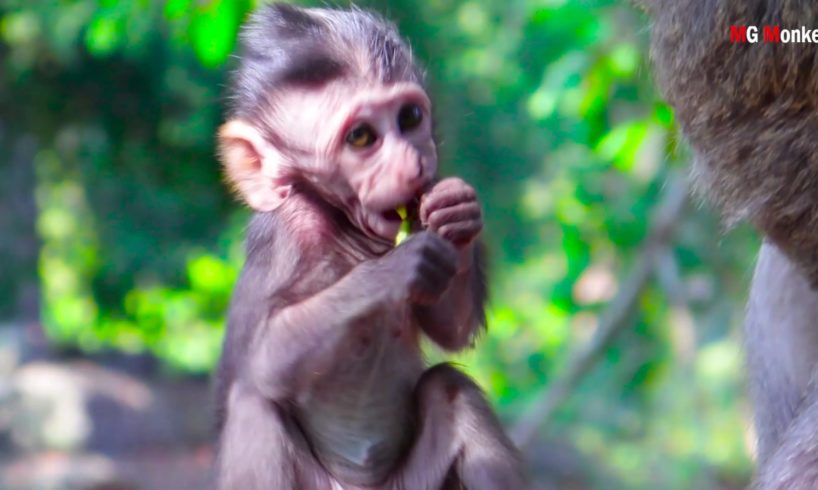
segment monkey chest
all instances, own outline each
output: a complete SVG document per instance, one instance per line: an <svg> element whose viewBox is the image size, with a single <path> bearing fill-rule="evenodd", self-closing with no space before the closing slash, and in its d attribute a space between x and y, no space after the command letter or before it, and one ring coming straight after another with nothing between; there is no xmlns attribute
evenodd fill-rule
<svg viewBox="0 0 818 490"><path fill-rule="evenodd" d="M346 363L317 381L298 402L296 416L314 452L322 464L341 482L358 485L373 485L382 482L392 471L412 439L414 410L413 389L423 367L401 342L383 340L370 346L365 354Z"/></svg>

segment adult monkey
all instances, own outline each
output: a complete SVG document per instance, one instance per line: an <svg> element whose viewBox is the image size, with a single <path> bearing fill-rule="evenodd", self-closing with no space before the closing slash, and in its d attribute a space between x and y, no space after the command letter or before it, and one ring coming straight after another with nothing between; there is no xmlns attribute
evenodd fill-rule
<svg viewBox="0 0 818 490"><path fill-rule="evenodd" d="M446 364L425 370L418 342L421 331L447 350L458 350L470 344L484 322L485 286L477 238L482 228L481 211L474 190L460 178L436 179L437 155L432 133L431 104L409 49L389 23L361 10L302 9L286 5L261 6L242 30L238 65L232 89L230 118L219 133L220 151L227 179L257 213L249 226L246 264L234 293L217 384L220 421L218 487L224 490L268 490L379 489L434 490L441 488L520 489L525 487L517 454L476 384ZM397 209L407 207L416 233L396 248L393 244L401 222Z"/></svg>
<svg viewBox="0 0 818 490"><path fill-rule="evenodd" d="M818 3L813 0L643 0L652 15L652 56L660 85L694 151L694 175L699 188L723 210L730 224L746 218L765 234L752 284L745 328L749 380L755 406L755 420L758 437L758 468L754 487L762 489L818 489L818 384L815 377L818 357L818 144L818 45L807 44L740 43L730 42L731 26L757 26L762 36L764 26L818 29Z"/></svg>

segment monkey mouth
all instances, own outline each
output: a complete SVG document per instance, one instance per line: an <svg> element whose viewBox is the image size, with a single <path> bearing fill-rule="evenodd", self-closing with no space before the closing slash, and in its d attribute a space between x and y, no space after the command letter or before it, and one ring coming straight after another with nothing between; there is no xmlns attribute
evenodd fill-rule
<svg viewBox="0 0 818 490"><path fill-rule="evenodd" d="M406 219L410 221L415 221L419 214L419 197L414 197L406 202L397 204L389 209L382 211L379 215L386 221L392 223L400 223L403 219L397 209L404 206L406 214Z"/></svg>
<svg viewBox="0 0 818 490"><path fill-rule="evenodd" d="M401 207L405 207L406 211L406 220L412 223L418 221L419 209L419 198L413 197L404 203L398 202L386 209L374 210L370 211L370 218L366 221L366 227L377 236L392 242L398 233L403 219L397 210Z"/></svg>
<svg viewBox="0 0 818 490"><path fill-rule="evenodd" d="M381 213L381 217L389 222L398 222L403 221L397 210L392 210L388 210Z"/></svg>

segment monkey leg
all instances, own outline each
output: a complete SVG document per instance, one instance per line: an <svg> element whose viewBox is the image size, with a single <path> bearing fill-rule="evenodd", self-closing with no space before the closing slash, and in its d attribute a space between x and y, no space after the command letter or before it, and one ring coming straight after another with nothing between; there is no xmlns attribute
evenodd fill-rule
<svg viewBox="0 0 818 490"><path fill-rule="evenodd" d="M439 490L444 483L451 483L447 476L452 468L466 490L497 490L526 489L527 485L518 453L504 431L479 387L467 376L448 364L440 364L429 369L423 374L416 387L419 433L406 461L389 487L396 490Z"/></svg>
<svg viewBox="0 0 818 490"><path fill-rule="evenodd" d="M815 320L818 315L818 292L812 289L794 262L774 245L765 240L761 249L751 289L745 329L745 339L750 385L754 400L755 422L758 437L757 460L758 466L756 478L752 490L803 490L818 488L818 361L818 331L815 327Z"/></svg>
<svg viewBox="0 0 818 490"><path fill-rule="evenodd" d="M782 433L775 451L764 460L760 461L755 480L751 486L750 490L813 490L818 488L818 435L815 430L818 425L818 388L814 379L807 391L807 395L799 407L797 416L793 419L787 429Z"/></svg>
<svg viewBox="0 0 818 490"><path fill-rule="evenodd" d="M761 467L781 443L782 436L802 409L804 397L813 389L811 385L818 362L818 331L815 327L815 320L818 316L818 292L812 289L795 264L774 245L765 240L761 248L750 292L744 331L750 387L754 402L755 422L758 439L758 462Z"/></svg>
<svg viewBox="0 0 818 490"><path fill-rule="evenodd" d="M300 431L280 408L241 382L235 382L228 397L228 407L229 415L221 437L218 460L218 490L322 490L331 488L330 478L313 456Z"/></svg>

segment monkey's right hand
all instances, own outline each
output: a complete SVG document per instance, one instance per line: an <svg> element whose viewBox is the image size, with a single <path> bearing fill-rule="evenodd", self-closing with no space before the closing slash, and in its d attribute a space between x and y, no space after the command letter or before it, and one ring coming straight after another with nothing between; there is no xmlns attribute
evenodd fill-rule
<svg viewBox="0 0 818 490"><path fill-rule="evenodd" d="M435 304L448 287L456 272L459 257L454 245L432 232L422 231L410 236L391 252L377 260L375 266L383 279L382 284L392 298L405 301L407 299L412 302L420 304Z"/></svg>

